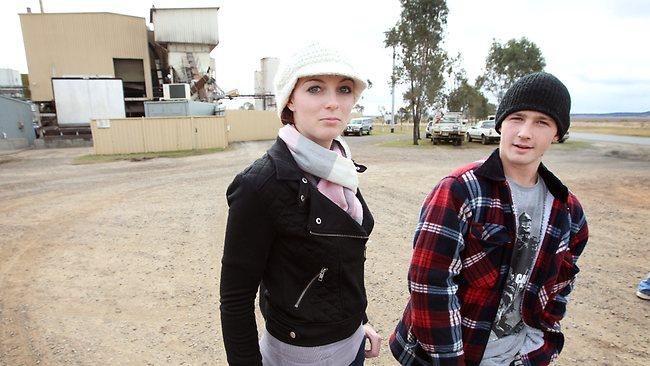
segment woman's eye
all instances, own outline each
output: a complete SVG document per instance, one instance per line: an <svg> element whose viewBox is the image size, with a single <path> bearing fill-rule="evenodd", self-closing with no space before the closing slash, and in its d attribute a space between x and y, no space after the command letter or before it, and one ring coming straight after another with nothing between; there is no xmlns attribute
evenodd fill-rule
<svg viewBox="0 0 650 366"><path fill-rule="evenodd" d="M348 94L352 92L352 88L349 86L341 86L339 89L340 92L346 94Z"/></svg>
<svg viewBox="0 0 650 366"><path fill-rule="evenodd" d="M308 88L307 91L308 92L312 94L316 94L317 93L321 90L320 86L312 86Z"/></svg>

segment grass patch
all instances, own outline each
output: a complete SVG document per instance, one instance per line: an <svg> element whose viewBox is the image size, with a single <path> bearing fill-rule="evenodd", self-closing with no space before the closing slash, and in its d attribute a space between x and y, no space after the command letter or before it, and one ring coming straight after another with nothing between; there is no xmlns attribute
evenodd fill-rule
<svg viewBox="0 0 650 366"><path fill-rule="evenodd" d="M92 164L119 161L123 160L136 162L159 158L180 158L184 157L209 154L226 150L222 148L211 148L209 149L185 150L173 151L157 152L122 154L98 155L92 154L80 156L74 159L72 163L74 165Z"/></svg>
<svg viewBox="0 0 650 366"><path fill-rule="evenodd" d="M445 148L453 150L460 150L480 148L484 146L483 144L473 142L469 143L464 141L460 146L454 146L453 144L445 142L440 143L434 146L431 140L423 137L420 141L418 145L413 145L412 136L405 136L395 140L378 143L377 146L384 147L406 148L425 149ZM487 146L494 148L499 146L498 144L491 144Z"/></svg>
<svg viewBox="0 0 650 366"><path fill-rule="evenodd" d="M396 132L392 133L390 132L390 128L388 125L384 125L380 127L374 126L372 132L373 135L407 135L411 136L413 131L412 127L404 126L396 126L394 130ZM424 134L424 130L422 130L422 134Z"/></svg>
<svg viewBox="0 0 650 366"><path fill-rule="evenodd" d="M404 136L395 140L378 143L377 146L384 147L406 148L427 149L432 149L438 147L445 147L458 150L459 149L467 149L480 148L485 146L479 143L463 141L462 146L455 146L450 143L441 143L437 145L433 145L430 139L423 138L419 141L419 145L413 145L411 136ZM574 140L568 140L561 144L557 143L553 145L552 149L566 151L578 150L591 148L593 145L591 142ZM486 146L494 148L499 147L499 143L494 143Z"/></svg>
<svg viewBox="0 0 650 366"><path fill-rule="evenodd" d="M429 139L422 139L419 141L419 145L413 145L412 136L408 136L403 138L401 137L395 140L383 142L378 144L378 146L385 147L411 148L430 148L434 146Z"/></svg>
<svg viewBox="0 0 650 366"><path fill-rule="evenodd" d="M566 151L586 149L590 148L594 145L590 142L579 140L573 140L569 139L562 143L554 143L551 149L556 150L561 150Z"/></svg>
<svg viewBox="0 0 650 366"><path fill-rule="evenodd" d="M570 131L582 132L617 135L639 137L650 137L650 129L630 127L596 126L572 126Z"/></svg>

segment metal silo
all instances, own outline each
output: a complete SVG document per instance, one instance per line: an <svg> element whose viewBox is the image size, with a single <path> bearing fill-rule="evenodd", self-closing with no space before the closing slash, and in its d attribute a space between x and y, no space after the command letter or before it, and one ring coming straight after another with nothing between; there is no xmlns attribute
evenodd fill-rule
<svg viewBox="0 0 650 366"><path fill-rule="evenodd" d="M274 88L273 83L275 75L277 72L279 61L277 58L267 57L261 59L261 75L262 89L260 94L268 95L269 96L262 99L264 110L275 110Z"/></svg>

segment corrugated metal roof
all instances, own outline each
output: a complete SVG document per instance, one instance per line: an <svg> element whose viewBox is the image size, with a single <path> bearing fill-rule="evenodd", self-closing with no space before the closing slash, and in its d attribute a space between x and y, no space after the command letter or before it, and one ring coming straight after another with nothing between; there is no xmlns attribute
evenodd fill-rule
<svg viewBox="0 0 650 366"><path fill-rule="evenodd" d="M0 95L0 98L15 102L26 104L26 105L31 106L31 103L27 101L3 95Z"/></svg>
<svg viewBox="0 0 650 366"><path fill-rule="evenodd" d="M154 7L150 9L150 15L149 22L152 23L153 23L153 12L159 10L169 10L188 9L214 9L218 10L220 8L218 7L199 7L179 8L156 8Z"/></svg>
<svg viewBox="0 0 650 366"><path fill-rule="evenodd" d="M45 13L18 13L18 15L38 16L59 15L70 15L93 14L109 14L119 16L137 18L141 19L145 19L145 17L136 16L116 13L110 12L49 12Z"/></svg>

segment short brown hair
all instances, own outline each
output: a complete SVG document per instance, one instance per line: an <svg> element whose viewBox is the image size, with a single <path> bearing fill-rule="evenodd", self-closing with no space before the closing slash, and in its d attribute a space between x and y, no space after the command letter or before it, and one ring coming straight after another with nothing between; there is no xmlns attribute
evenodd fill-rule
<svg viewBox="0 0 650 366"><path fill-rule="evenodd" d="M285 106L281 113L281 117L280 118L283 125L292 124L294 124L293 112L286 106Z"/></svg>

